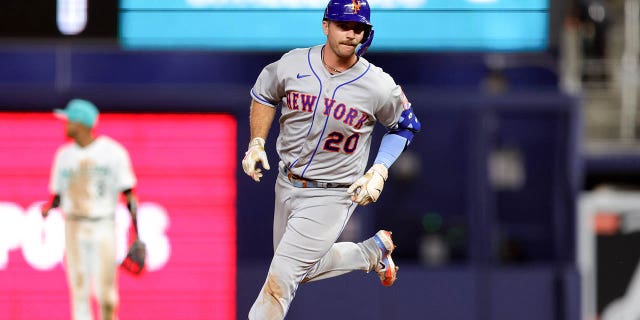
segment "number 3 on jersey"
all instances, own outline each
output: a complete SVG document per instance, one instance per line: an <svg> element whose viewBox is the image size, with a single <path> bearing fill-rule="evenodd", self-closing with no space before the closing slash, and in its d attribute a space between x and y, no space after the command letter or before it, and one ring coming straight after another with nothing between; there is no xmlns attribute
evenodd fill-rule
<svg viewBox="0 0 640 320"><path fill-rule="evenodd" d="M340 152L342 149L344 153L349 154L353 153L356 149L360 135L359 133L355 133L349 136L345 139L344 133L339 132L336 131L329 133L325 142L323 149L327 151L334 152Z"/></svg>

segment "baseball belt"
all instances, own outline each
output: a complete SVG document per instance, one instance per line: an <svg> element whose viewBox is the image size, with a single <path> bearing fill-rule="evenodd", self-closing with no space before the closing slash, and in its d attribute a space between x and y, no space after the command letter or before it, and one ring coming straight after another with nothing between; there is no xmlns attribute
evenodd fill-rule
<svg viewBox="0 0 640 320"><path fill-rule="evenodd" d="M294 187L303 188L348 188L349 186L348 184L344 184L328 182L323 182L306 179L298 176L294 174L289 170L287 166L281 166L280 171L283 175L287 176L288 179Z"/></svg>
<svg viewBox="0 0 640 320"><path fill-rule="evenodd" d="M66 214L66 220L74 221L95 222L103 221L108 220L114 220L114 216L107 216L91 217L72 214L68 214L67 216Z"/></svg>

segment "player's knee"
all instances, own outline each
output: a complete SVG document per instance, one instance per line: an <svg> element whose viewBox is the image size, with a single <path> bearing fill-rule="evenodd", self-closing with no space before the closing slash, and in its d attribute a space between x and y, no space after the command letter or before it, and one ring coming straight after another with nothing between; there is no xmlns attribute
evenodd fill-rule
<svg viewBox="0 0 640 320"><path fill-rule="evenodd" d="M85 288L88 288L88 283L86 278L84 274L82 273L77 273L72 275L71 275L73 282L72 280L72 285L74 289L74 291L78 292L85 291Z"/></svg>
<svg viewBox="0 0 640 320"><path fill-rule="evenodd" d="M90 289L87 282L86 282L84 277L80 276L75 276L75 281L71 285L71 297L78 302L82 302L89 299Z"/></svg>
<svg viewBox="0 0 640 320"><path fill-rule="evenodd" d="M269 274L265 287L265 291L266 295L270 297L274 300L279 301L283 296L283 285L281 284L281 280L278 276L273 274Z"/></svg>
<svg viewBox="0 0 640 320"><path fill-rule="evenodd" d="M292 267L290 261L280 260L276 257L277 263L272 263L267 278L264 289L266 294L281 302L291 300L299 283L307 272L307 268Z"/></svg>
<svg viewBox="0 0 640 320"><path fill-rule="evenodd" d="M108 308L115 309L118 303L118 296L115 288L111 288L103 290L102 291L100 295L100 302L103 307L104 308Z"/></svg>
<svg viewBox="0 0 640 320"><path fill-rule="evenodd" d="M102 319L107 320L115 319L115 312L116 308L115 304L109 303L106 303L101 306L102 311Z"/></svg>

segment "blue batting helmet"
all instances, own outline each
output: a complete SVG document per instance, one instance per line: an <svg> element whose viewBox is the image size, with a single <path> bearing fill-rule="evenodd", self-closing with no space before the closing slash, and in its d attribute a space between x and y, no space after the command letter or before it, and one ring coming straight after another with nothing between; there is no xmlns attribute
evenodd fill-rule
<svg viewBox="0 0 640 320"><path fill-rule="evenodd" d="M330 0L325 10L323 19L335 21L348 21L362 23L371 26L370 19L370 10L368 2L365 0Z"/></svg>
<svg viewBox="0 0 640 320"><path fill-rule="evenodd" d="M371 44L374 34L370 20L370 8L368 2L365 0L330 0L325 10L323 20L355 22L364 24L368 26L366 30L360 46L358 48L356 54L359 56L363 56Z"/></svg>

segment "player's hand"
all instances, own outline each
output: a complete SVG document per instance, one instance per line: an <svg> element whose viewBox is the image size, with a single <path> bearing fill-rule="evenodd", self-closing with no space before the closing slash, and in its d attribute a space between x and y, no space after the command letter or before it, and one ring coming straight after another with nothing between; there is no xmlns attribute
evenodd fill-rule
<svg viewBox="0 0 640 320"><path fill-rule="evenodd" d="M270 168L264 148L265 141L262 137L257 137L252 139L245 154L242 164L244 172L251 177L254 181L259 182L261 177L263 176L261 169L256 166L259 161L265 170L269 170Z"/></svg>
<svg viewBox="0 0 640 320"><path fill-rule="evenodd" d="M383 164L374 164L366 173L348 188L347 192L352 195L351 199L355 202L363 206L372 202L376 202L382 192L384 184L388 176L388 170Z"/></svg>

